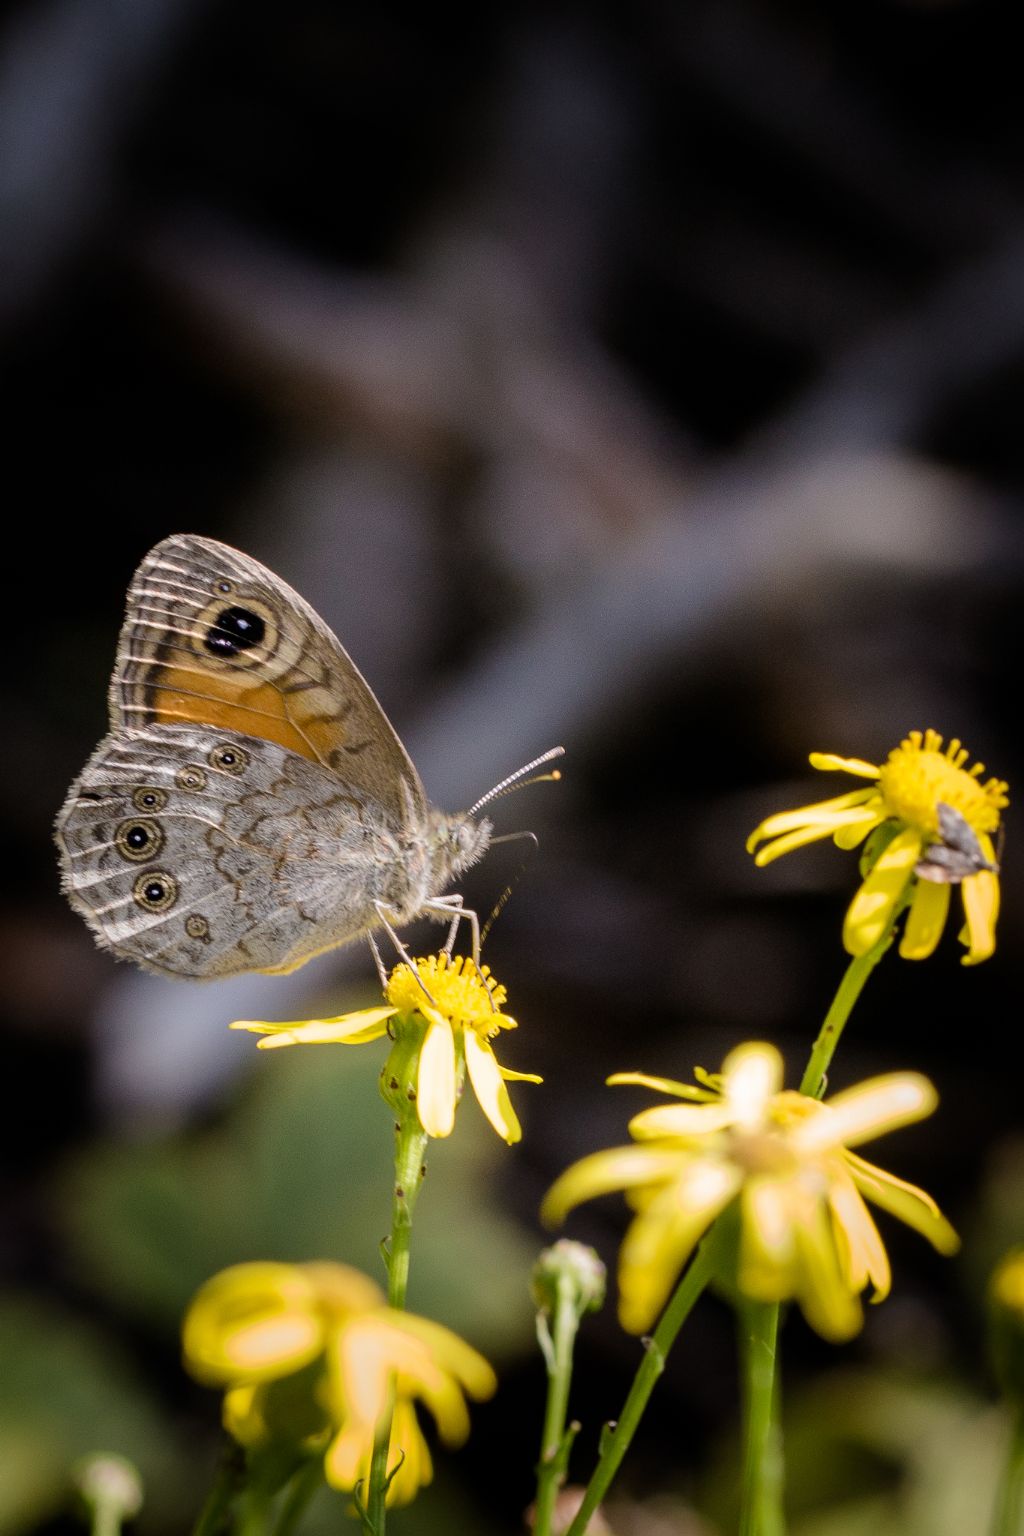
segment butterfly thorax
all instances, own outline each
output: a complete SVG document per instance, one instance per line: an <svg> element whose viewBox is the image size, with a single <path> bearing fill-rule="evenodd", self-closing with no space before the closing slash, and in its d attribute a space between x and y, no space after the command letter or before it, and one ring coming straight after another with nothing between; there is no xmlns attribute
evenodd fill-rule
<svg viewBox="0 0 1024 1536"><path fill-rule="evenodd" d="M445 893L453 880L482 856L490 842L492 825L486 818L476 822L468 813L451 814L429 806L421 820L408 826L397 843L392 858L380 861L383 878L379 899L394 913L400 922L412 919L428 901Z"/></svg>

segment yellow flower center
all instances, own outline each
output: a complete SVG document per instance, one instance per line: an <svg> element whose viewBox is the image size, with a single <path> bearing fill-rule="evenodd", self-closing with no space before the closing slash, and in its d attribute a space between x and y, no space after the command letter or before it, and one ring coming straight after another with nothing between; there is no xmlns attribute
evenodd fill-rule
<svg viewBox="0 0 1024 1536"><path fill-rule="evenodd" d="M999 825L1000 812L1008 803L1006 782L991 778L982 784L983 764L977 763L969 769L963 768L970 755L956 738L942 751L942 737L932 729L924 733L915 730L890 754L879 775L879 789L891 816L916 828L931 839L939 835L938 806L942 802L961 813L975 833L993 833Z"/></svg>
<svg viewBox="0 0 1024 1536"><path fill-rule="evenodd" d="M386 995L389 1003L403 1013L421 1012L424 1004L431 1004L446 1017L453 1029L471 1029L488 1038L511 1022L500 1012L508 996L504 986L494 981L487 966L476 967L471 959L460 956L452 957L443 952L439 955L414 959L415 972L404 963L396 967L389 978Z"/></svg>

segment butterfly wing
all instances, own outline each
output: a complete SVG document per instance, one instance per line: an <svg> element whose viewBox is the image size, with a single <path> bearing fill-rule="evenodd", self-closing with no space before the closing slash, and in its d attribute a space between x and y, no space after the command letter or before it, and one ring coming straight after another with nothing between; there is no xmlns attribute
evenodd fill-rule
<svg viewBox="0 0 1024 1536"><path fill-rule="evenodd" d="M425 872L410 867L399 828L383 815L373 799L320 765L273 742L207 726L157 724L136 732L107 736L71 789L57 823L65 892L103 946L156 972L209 979L254 970L288 971L315 955L364 933L377 922L374 900L418 904Z"/></svg>
<svg viewBox="0 0 1024 1536"><path fill-rule="evenodd" d="M257 561L219 542L194 535L174 535L152 548L132 579L109 697L111 733L136 731L156 724L197 723L264 739L325 768L374 801L397 822L422 821L427 809L424 791L413 764L367 683L328 626L296 592Z"/></svg>

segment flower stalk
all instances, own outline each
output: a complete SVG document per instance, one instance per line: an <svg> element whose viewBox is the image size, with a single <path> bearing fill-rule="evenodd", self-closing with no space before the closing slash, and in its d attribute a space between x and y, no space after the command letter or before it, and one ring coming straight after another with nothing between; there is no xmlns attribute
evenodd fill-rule
<svg viewBox="0 0 1024 1536"><path fill-rule="evenodd" d="M414 1093L407 1111L396 1124L395 1168L390 1239L385 1250L388 1279L387 1295L389 1305L399 1311L405 1311L410 1267L413 1211L425 1171L424 1157L428 1138L420 1123L413 1106L415 1098ZM378 1536L384 1536L386 1523L385 1501L388 1483L388 1461L394 1412L394 1394L393 1389L377 1427L370 1472L365 1523Z"/></svg>
<svg viewBox="0 0 1024 1536"><path fill-rule="evenodd" d="M680 1330L713 1274L712 1240L708 1239L701 1244L675 1291L652 1336L644 1341L644 1355L619 1418L602 1438L598 1463L587 1487L579 1509L564 1536L584 1536L591 1518L602 1502L626 1454L657 1381L664 1369L667 1356Z"/></svg>
<svg viewBox="0 0 1024 1536"><path fill-rule="evenodd" d="M533 1530L536 1536L551 1536L557 1496L565 1480L570 1453L579 1425L566 1426L575 1340L583 1316L602 1307L605 1293L605 1269L594 1250L568 1240L561 1240L542 1253L533 1273L533 1293L538 1307L536 1323L538 1338L547 1367L548 1389L537 1475L537 1495L534 1508Z"/></svg>
<svg viewBox="0 0 1024 1536"><path fill-rule="evenodd" d="M778 1413L779 1394L777 1385L779 1302L768 1304L748 1303L740 1312L742 1374L745 1394L743 1469L740 1536L782 1536L786 1528L782 1503L784 1469ZM829 1068L847 1022L871 973L894 941L896 913L889 927L870 949L850 960L816 1039L800 1085L800 1093L820 1101L825 1091Z"/></svg>
<svg viewBox="0 0 1024 1536"><path fill-rule="evenodd" d="M780 1429L777 1416L777 1354L779 1305L745 1301L738 1310L744 1403L744 1444L740 1536L783 1536L785 1525L782 1508L783 1466Z"/></svg>
<svg viewBox="0 0 1024 1536"><path fill-rule="evenodd" d="M800 1085L800 1092L815 1099L821 1099L827 1085L827 1076L833 1056L850 1015L871 973L893 943L895 929L891 926L867 953L854 957L849 963L824 1020L814 1045Z"/></svg>

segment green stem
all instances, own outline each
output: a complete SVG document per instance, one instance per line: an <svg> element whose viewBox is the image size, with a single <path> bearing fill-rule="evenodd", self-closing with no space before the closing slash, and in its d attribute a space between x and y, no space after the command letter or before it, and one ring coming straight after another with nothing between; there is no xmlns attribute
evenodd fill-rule
<svg viewBox="0 0 1024 1536"><path fill-rule="evenodd" d="M654 1387L664 1368L666 1358L681 1327L713 1275L712 1243L705 1238L681 1280L652 1337L645 1342L645 1353L631 1387L619 1419L612 1430L603 1439L599 1461L587 1487L582 1503L565 1536L584 1536L590 1519L604 1498L625 1455Z"/></svg>
<svg viewBox="0 0 1024 1536"><path fill-rule="evenodd" d="M566 1423L575 1338L579 1327L578 1286L571 1275L564 1273L558 1277L553 1332L549 1349L546 1353L548 1373L548 1392L542 1436L541 1454L537 1472L537 1493L534 1522L534 1536L550 1536L553 1513L558 1492L564 1480L569 1442L566 1436Z"/></svg>
<svg viewBox="0 0 1024 1536"><path fill-rule="evenodd" d="M120 1504L107 1502L100 1500L94 1506L91 1527L91 1536L121 1536L123 1513Z"/></svg>
<svg viewBox="0 0 1024 1536"><path fill-rule="evenodd" d="M744 1418L743 1487L740 1536L778 1536L785 1530L781 1504L783 1475L781 1433L777 1423L778 1395L775 1385L779 1306L771 1304L753 1308L740 1320L744 1331L744 1374L747 1410ZM800 1086L800 1093L819 1100L824 1093L829 1069L843 1031L869 977L894 940L895 914L892 924L872 948L849 962L814 1044Z"/></svg>
<svg viewBox="0 0 1024 1536"><path fill-rule="evenodd" d="M1001 1480L992 1530L992 1536L1024 1536L1024 1409L1017 1411L1009 1449Z"/></svg>
<svg viewBox="0 0 1024 1536"><path fill-rule="evenodd" d="M322 1456L314 1456L304 1464L294 1476L289 1486L280 1512L273 1528L273 1536L290 1536L315 1493L323 1485L324 1471Z"/></svg>
<svg viewBox="0 0 1024 1536"><path fill-rule="evenodd" d="M775 1304L747 1302L739 1309L744 1396L744 1443L740 1536L783 1536L785 1526L782 1508L783 1464L780 1435L775 1413L776 1385L776 1351L780 1308Z"/></svg>
<svg viewBox="0 0 1024 1536"><path fill-rule="evenodd" d="M200 1513L193 1530L193 1536L219 1536L229 1525L232 1508L244 1485L246 1474L245 1454L241 1448L231 1441L222 1454L215 1481Z"/></svg>
<svg viewBox="0 0 1024 1536"><path fill-rule="evenodd" d="M395 1177L390 1242L387 1253L388 1285L388 1305L404 1311L408 1284L413 1211L423 1176L427 1137L414 1113L410 1113L396 1127ZM378 1536L384 1536L386 1519L385 1502L393 1404L393 1395L379 1422L371 1464L367 1505L368 1521Z"/></svg>
<svg viewBox="0 0 1024 1536"><path fill-rule="evenodd" d="M814 1044L800 1087L800 1092L816 1099L821 1097L825 1089L828 1070L843 1030L869 976L893 942L894 932L892 926L868 952L851 959Z"/></svg>

